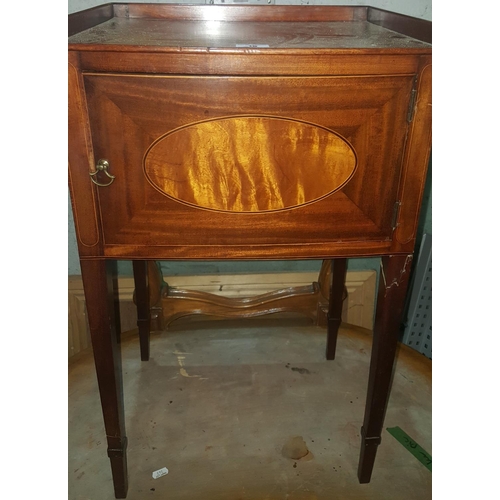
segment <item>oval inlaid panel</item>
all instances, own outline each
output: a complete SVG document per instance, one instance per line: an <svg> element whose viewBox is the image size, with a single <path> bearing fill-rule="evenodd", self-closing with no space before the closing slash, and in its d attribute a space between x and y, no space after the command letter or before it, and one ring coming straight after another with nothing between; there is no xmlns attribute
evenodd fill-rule
<svg viewBox="0 0 500 500"><path fill-rule="evenodd" d="M145 155L144 168L149 181L161 192L177 200L199 207L216 210L236 212L256 212L277 210L295 207L316 201L342 187L352 176L356 168L356 155L349 143L337 134L326 128L298 120L261 116L237 116L194 123L174 130L156 140Z"/></svg>

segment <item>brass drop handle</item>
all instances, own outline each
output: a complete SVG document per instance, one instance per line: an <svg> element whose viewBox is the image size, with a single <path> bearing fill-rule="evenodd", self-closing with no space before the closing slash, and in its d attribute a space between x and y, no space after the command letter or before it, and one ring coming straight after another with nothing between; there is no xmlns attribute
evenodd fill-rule
<svg viewBox="0 0 500 500"><path fill-rule="evenodd" d="M99 159L96 166L96 170L94 172L90 172L92 182L98 186L104 187L108 186L112 184L116 176L111 175L107 170L109 166L109 162L104 159ZM101 171L111 180L106 184L100 183L94 178Z"/></svg>

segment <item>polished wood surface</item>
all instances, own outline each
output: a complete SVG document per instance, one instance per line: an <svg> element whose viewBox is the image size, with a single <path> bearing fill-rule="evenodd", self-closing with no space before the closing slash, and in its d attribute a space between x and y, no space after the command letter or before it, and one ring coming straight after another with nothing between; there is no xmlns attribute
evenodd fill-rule
<svg viewBox="0 0 500 500"><path fill-rule="evenodd" d="M404 34L411 37L428 43L432 43L432 24L424 19L420 19L381 9L371 7L367 7L367 16L366 18L369 22L393 31Z"/></svg>
<svg viewBox="0 0 500 500"><path fill-rule="evenodd" d="M329 306L327 316L327 331L326 360L334 360L336 351L338 332L342 319L342 307L343 303L347 268L347 259L343 258L339 258L330 260Z"/></svg>
<svg viewBox="0 0 500 500"><path fill-rule="evenodd" d="M313 284L278 290L257 296L234 298L230 298L204 292L167 287L164 291L162 303L164 312L164 322L166 326L175 320L185 316L196 315L203 315L226 318L248 318L283 312L301 313L316 321L317 317L317 310L320 299L320 290L316 282L311 283Z"/></svg>
<svg viewBox="0 0 500 500"><path fill-rule="evenodd" d="M79 253L80 257L101 254L101 230L97 212L96 193L91 182L89 184L88 171L92 169L93 153L90 129L87 117L87 106L82 74L80 68L78 54L70 51L68 65L68 137L71 147L68 148L69 172L69 184Z"/></svg>
<svg viewBox="0 0 500 500"><path fill-rule="evenodd" d="M91 336L107 441L107 452L110 459L116 498L125 498L127 491L127 459L126 455L127 439L125 432L123 385L120 351L114 315L115 311L115 302L113 282L113 262L100 260L80 260Z"/></svg>
<svg viewBox="0 0 500 500"><path fill-rule="evenodd" d="M114 5L113 17L109 19L109 9L89 10L87 16L77 14L70 18L70 47L79 50L107 50L111 48L122 51L124 45L130 50L147 46L149 50L173 51L198 49L245 48L258 52L261 48L294 50L319 48L323 51L341 49L368 49L372 52L418 51L429 53L429 44L423 41L428 36L424 32L428 22L390 13L379 9L346 6L328 10L323 7L305 6L230 6L130 4ZM90 25L91 21L96 25L78 33L79 28ZM386 30L390 25L395 31ZM254 42L245 44L241 40Z"/></svg>
<svg viewBox="0 0 500 500"><path fill-rule="evenodd" d="M68 15L68 37L74 35L105 22L113 18L117 21L122 19L133 20L145 19L181 21L224 22L275 22L280 21L305 23L310 22L340 22L367 21L371 24L380 26L392 31L430 44L432 40L432 25L428 21L373 7L355 6L339 6L326 10L321 6L273 6L271 10L266 6L254 6L250 7L230 5L223 6L183 5L155 4L120 4L116 3L99 6ZM398 39L393 33L381 32L385 34L387 40L391 38Z"/></svg>
<svg viewBox="0 0 500 500"><path fill-rule="evenodd" d="M370 481L389 391L398 330L413 250L431 143L431 66L430 23L366 7L246 6L115 4L72 15L69 20L69 181L78 243L116 496L126 496L126 450L116 337L109 323L115 309L106 298L110 293L105 270L106 260L135 259L136 293L144 358L147 350L146 305L155 306L158 292L147 291L152 268L145 261L159 259L333 259L334 285L327 284L329 299L328 357L333 358L347 257L382 256L384 285L380 287L359 471L360 482Z"/></svg>
<svg viewBox="0 0 500 500"><path fill-rule="evenodd" d="M178 46L189 52L198 52L202 50L221 51L227 52L233 49L250 49L253 53L263 51L274 53L280 50L289 50L299 53L304 50L320 48L331 52L340 50L367 49L393 53L411 49L413 53L428 52L428 43L389 32L383 28L365 21L345 22L265 22L261 21L247 22L232 22L212 20L194 21L168 20L169 30L165 30L165 24L155 19L120 19L114 18L71 37L70 44L85 44L83 50L112 50L116 47L126 45L152 48L157 52L166 52L179 51ZM251 39L253 43L240 43Z"/></svg>
<svg viewBox="0 0 500 500"><path fill-rule="evenodd" d="M226 5L209 5L208 10L206 5L184 5L133 3L112 3L73 13L68 16L68 37L90 27L102 23L110 18L121 19L151 19L205 21L268 21L278 21L282 20L291 21L358 21L367 19L367 8L359 6L338 6L327 11L321 7L309 6L305 8L301 6L273 6L272 10L267 7L255 6L248 8L248 6Z"/></svg>
<svg viewBox="0 0 500 500"><path fill-rule="evenodd" d="M366 19L366 9L362 7L342 6L327 11L320 7L305 8L301 6L273 6L271 10L266 6L242 6L234 5L228 6L212 5L208 6L202 5L178 5L174 6L167 4L161 5L136 3L138 4L114 4L115 18L125 17L131 19L144 18L178 20L215 21L237 22L242 21L263 21L267 22L276 21L352 21Z"/></svg>
<svg viewBox="0 0 500 500"><path fill-rule="evenodd" d="M361 484L370 482L377 449L381 441L382 429L390 391L394 366L394 362L401 324L400 320L404 306L406 292L409 280L413 256L409 255L383 256L381 262L376 315L373 334L373 345L371 355L370 372L365 412L361 434L361 444L360 459L358 467L358 477Z"/></svg>
<svg viewBox="0 0 500 500"><path fill-rule="evenodd" d="M162 193L176 200L201 208L234 212L257 212L292 208L314 202L341 188L353 176L356 166L356 155L347 141L333 131L306 122L269 116L237 116L200 122L176 129L157 139L145 154L144 165L145 174L152 185Z"/></svg>
<svg viewBox="0 0 500 500"><path fill-rule="evenodd" d="M147 261L137 260L133 262L133 269L135 288L135 301L137 308L137 313L138 317L137 324L139 332L140 344L141 360L145 361L149 360L150 352L150 331L151 327L150 308L150 296L148 279L149 275Z"/></svg>
<svg viewBox="0 0 500 500"><path fill-rule="evenodd" d="M222 317L248 317L285 312L299 313L311 318L316 325L326 329L329 304L331 277L331 269L330 260L324 260L319 275L313 272L215 275L191 276L168 276L168 284L163 280L161 271L154 261L148 261L150 290L154 279L151 269L163 284L156 289L161 290L162 300L151 306L151 331L162 331L169 328L172 322L177 318L190 315L203 315L207 319L215 320ZM346 274L345 291L341 294L342 308L342 322L366 328L372 328L375 302L376 271L352 271ZM251 297L255 300L245 302L240 299ZM158 325L158 319L163 319L163 325ZM261 300L267 298L271 300Z"/></svg>
<svg viewBox="0 0 500 500"><path fill-rule="evenodd" d="M365 256L400 250L391 242L407 129L407 114L414 81L414 76L294 78L145 76L89 74L84 77L95 158L106 158L116 179L108 188L100 188L99 199L105 255L149 258L154 247L154 258L241 258L245 255L254 258L323 258L333 254ZM188 130L200 130L200 119L221 116L225 119L202 123L209 128L231 116L244 115L266 117L266 124L280 123L280 131L288 135L279 140L287 147L276 154L273 169L282 164L280 173L289 191L289 204L296 204L306 178L313 197L329 193L313 202L280 212L249 214L200 210L195 204L199 182L210 189L206 176L184 184L184 198L189 197L190 205L166 195L151 183L154 171L155 183L164 185L158 165L161 161L161 154L151 155L169 137L177 137ZM319 129L326 140L331 137L347 151L347 168L341 180L324 181L328 166L323 167L323 178L308 172L321 164L321 150L309 141L294 160L290 154L297 130L309 133ZM248 152L255 135L238 134L239 155L260 162L259 149ZM241 175L235 175L228 184L235 198L219 200L219 208L230 208L244 188ZM251 167L256 175L274 177L274 172L266 169L273 152L265 154L262 165ZM219 171L234 170L220 151L218 157L211 159L212 174L216 176L215 161L220 161ZM187 169L201 170L193 166L194 152L189 161L176 169L175 175L185 180ZM353 166L353 149L357 158L356 171L342 189L332 190L338 182L344 181ZM171 140L166 154L175 157L192 150L179 150ZM262 182L260 194L247 193L254 199L266 199L266 182ZM416 232L417 221L410 221L408 232ZM213 201L202 200L201 204L210 205ZM171 166L162 168L168 173L176 163ZM143 183L145 172L150 182ZM213 133L204 140L211 142ZM276 141L274 135L267 143ZM292 219L294 231L289 230Z"/></svg>
<svg viewBox="0 0 500 500"><path fill-rule="evenodd" d="M115 13L115 9L113 4L108 4L88 9L83 12L77 12L68 16L68 37L86 30L104 22L114 17Z"/></svg>

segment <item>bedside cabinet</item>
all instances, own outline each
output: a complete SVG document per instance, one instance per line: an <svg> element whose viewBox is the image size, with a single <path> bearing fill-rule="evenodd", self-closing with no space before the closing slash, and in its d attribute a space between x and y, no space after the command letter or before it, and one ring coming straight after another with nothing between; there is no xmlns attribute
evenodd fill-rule
<svg viewBox="0 0 500 500"><path fill-rule="evenodd" d="M358 476L361 483L369 482L380 440L411 263L431 143L431 66L430 23L368 7L164 5L158 4L108 4L69 16L69 180L84 287L116 498L127 497L126 445L119 352L116 338L110 262L121 259L133 260L142 359L149 359L149 291L147 263L155 260L234 259L326 259L331 261L333 279L328 316L327 359L334 359L347 258L381 256L381 270Z"/></svg>

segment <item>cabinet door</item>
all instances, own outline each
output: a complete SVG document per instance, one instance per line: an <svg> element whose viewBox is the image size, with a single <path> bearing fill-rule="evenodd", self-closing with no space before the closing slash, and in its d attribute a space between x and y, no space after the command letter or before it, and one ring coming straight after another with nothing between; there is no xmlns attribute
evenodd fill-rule
<svg viewBox="0 0 500 500"><path fill-rule="evenodd" d="M99 188L99 202L106 252L143 257L146 246L163 247L163 258L297 257L338 253L340 248L356 247L360 254L373 254L389 248L407 130L407 115L413 75L349 77L202 77L88 74L85 79L95 158L108 160L115 181L108 187Z"/></svg>

